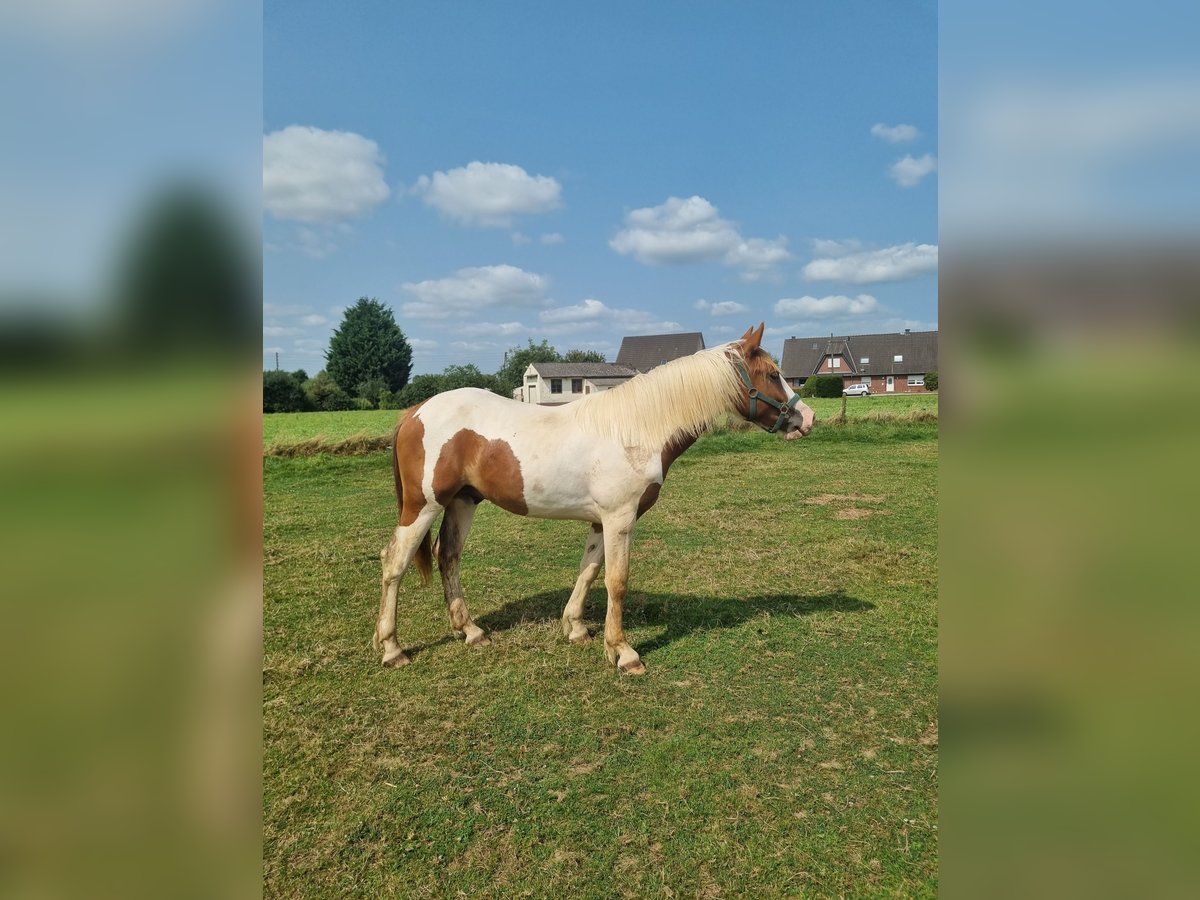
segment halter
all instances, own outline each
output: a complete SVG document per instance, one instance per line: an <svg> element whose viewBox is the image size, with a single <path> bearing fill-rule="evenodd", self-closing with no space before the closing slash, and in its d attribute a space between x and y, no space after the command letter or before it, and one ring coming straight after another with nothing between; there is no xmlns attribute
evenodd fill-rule
<svg viewBox="0 0 1200 900"><path fill-rule="evenodd" d="M754 386L747 367L739 358L736 362L736 368L741 379L748 390L749 403L746 417L747 421L756 421L757 404L759 400L769 406L778 410L780 414L773 426L767 429L768 433L776 433L783 425L790 416L800 399L798 393L793 393L787 401L781 403L766 395L759 392Z"/></svg>

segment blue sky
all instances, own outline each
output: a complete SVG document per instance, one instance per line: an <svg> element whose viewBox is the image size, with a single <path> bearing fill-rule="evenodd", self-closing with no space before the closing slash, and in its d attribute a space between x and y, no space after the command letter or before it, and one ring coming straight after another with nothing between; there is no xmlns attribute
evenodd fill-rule
<svg viewBox="0 0 1200 900"><path fill-rule="evenodd" d="M937 327L937 21L934 3L566 3L270 2L264 8L264 365L317 371L341 309L362 295L390 304L415 350L415 374L469 361L493 372L507 347L546 337L559 348L596 348L614 358L622 335L700 329L710 345L739 336L749 324L767 321L767 348L779 354L785 336Z"/></svg>

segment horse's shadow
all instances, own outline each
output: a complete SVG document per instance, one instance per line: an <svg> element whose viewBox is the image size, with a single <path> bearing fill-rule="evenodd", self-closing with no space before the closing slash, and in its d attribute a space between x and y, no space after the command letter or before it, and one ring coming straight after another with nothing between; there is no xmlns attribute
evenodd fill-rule
<svg viewBox="0 0 1200 900"><path fill-rule="evenodd" d="M875 608L872 603L848 596L841 591L804 596L789 593L732 598L651 593L630 591L625 600L624 623L627 627L666 626L660 634L635 646L640 655L659 649L692 633L731 628L764 614L772 616L802 616L830 612L865 612ZM524 623L560 619L571 590L564 589L546 592L508 603L479 617L476 623L490 633L497 633ZM604 591L593 590L589 595L584 614L585 621L602 623L605 614L606 596Z"/></svg>

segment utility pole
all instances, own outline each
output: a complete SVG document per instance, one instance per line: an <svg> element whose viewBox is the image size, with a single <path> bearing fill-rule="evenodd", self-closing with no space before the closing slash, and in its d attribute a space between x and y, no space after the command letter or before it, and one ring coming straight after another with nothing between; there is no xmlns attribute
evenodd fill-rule
<svg viewBox="0 0 1200 900"><path fill-rule="evenodd" d="M279 353L277 350L275 353L275 370L278 371L280 367L279 364Z"/></svg>

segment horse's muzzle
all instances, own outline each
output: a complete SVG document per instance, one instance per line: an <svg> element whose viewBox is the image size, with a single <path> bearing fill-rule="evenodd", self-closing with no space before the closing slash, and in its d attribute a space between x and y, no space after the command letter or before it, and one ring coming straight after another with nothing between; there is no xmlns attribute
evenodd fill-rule
<svg viewBox="0 0 1200 900"><path fill-rule="evenodd" d="M785 440L793 440L805 436L811 432L815 419L813 410L806 405L800 404L795 409L786 426Z"/></svg>

